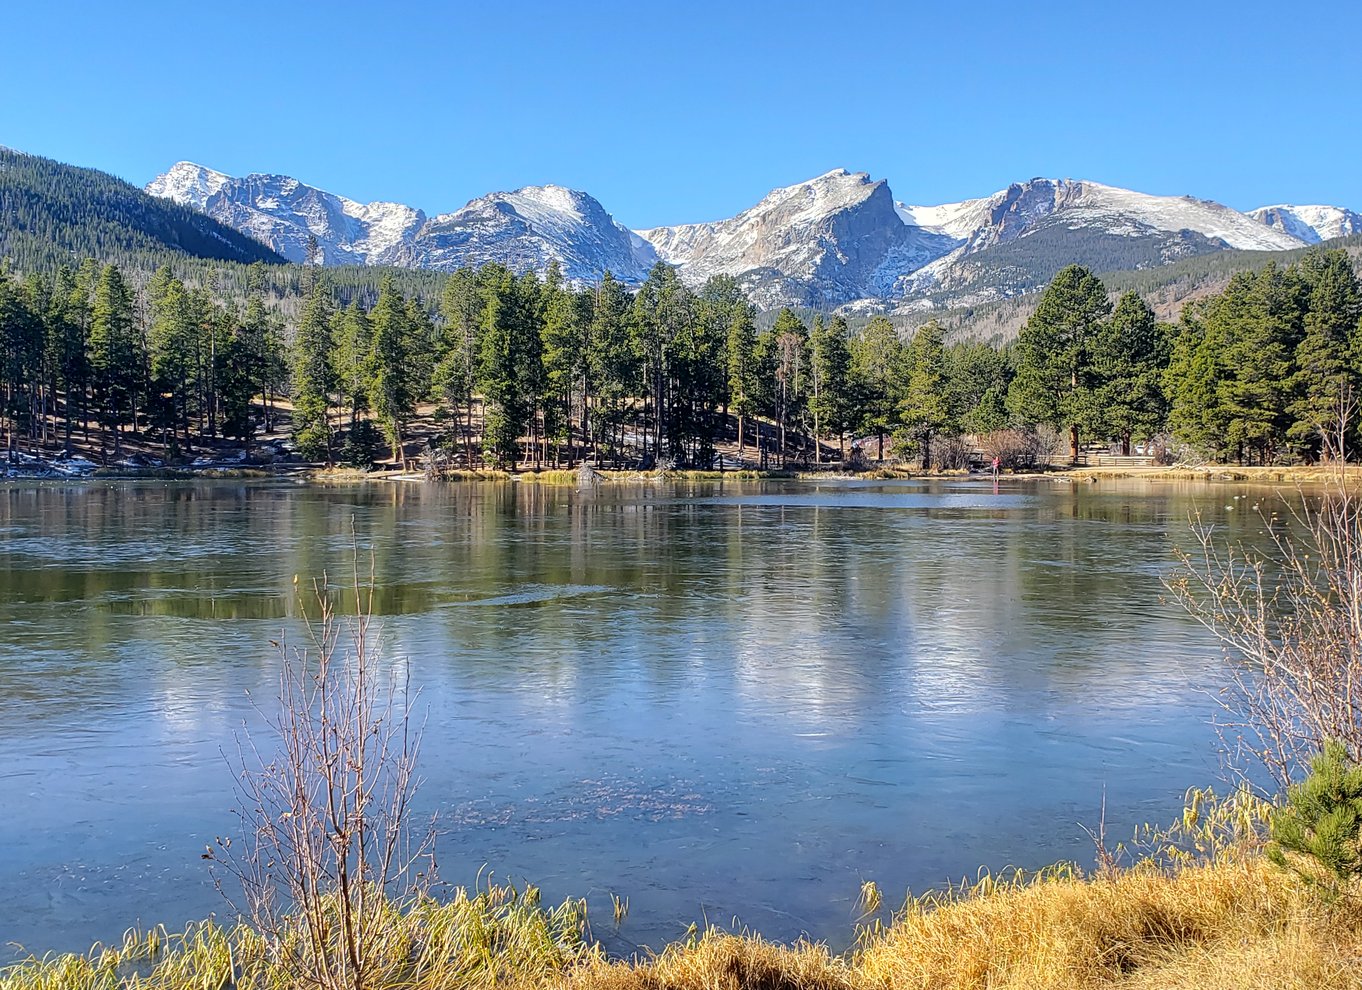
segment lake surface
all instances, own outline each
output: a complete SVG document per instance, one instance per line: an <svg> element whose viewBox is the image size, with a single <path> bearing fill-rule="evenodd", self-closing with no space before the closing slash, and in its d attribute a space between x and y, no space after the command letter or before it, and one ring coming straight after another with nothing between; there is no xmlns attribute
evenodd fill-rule
<svg viewBox="0 0 1362 990"><path fill-rule="evenodd" d="M587 896L598 935L619 951L681 937L690 923L743 924L782 940L805 932L843 946L851 938L860 881L877 880L887 901L989 868L1093 860L1083 824L1095 826L1105 794L1109 835L1125 839L1137 822L1172 820L1187 788L1219 779L1213 712L1218 656L1207 635L1160 596L1175 546L1189 544L1188 513L1198 507L1233 536L1252 538L1259 527L1246 498L1207 486L960 482L605 486L587 492L522 484L314 486L282 482L13 484L0 490L0 936L36 952L84 949L135 924L182 923L224 910L199 853L233 827L233 740L277 691L278 639L299 634L293 579L350 572L353 538L373 564L385 662L406 665L426 716L421 807L440 816L443 879L471 885L480 871L542 886L547 899ZM609 893L629 897L630 913L618 931L610 920Z"/></svg>

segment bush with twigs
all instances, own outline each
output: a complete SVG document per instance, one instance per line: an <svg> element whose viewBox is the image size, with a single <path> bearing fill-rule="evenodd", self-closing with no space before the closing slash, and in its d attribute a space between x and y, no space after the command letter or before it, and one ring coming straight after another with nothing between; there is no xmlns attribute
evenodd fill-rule
<svg viewBox="0 0 1362 990"><path fill-rule="evenodd" d="M288 974L295 985L330 990L359 990L378 985L392 948L385 943L399 930L392 918L418 902L434 877L433 828L417 829L411 807L419 783L415 769L420 733L413 723L408 685L383 668L373 649L371 619L372 587L363 585L356 569L353 582L356 614L339 620L324 579L314 586L304 649L283 648L278 713L266 719L273 749L262 751L260 738L243 738L238 786L240 836L219 838L204 855L214 863L216 881L234 907L263 939L270 965ZM223 886L223 879L234 880L240 900Z"/></svg>

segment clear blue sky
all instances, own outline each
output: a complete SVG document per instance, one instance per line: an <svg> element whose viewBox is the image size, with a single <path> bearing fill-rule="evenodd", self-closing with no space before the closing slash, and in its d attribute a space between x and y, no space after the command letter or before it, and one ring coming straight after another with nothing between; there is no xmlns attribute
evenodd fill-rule
<svg viewBox="0 0 1362 990"><path fill-rule="evenodd" d="M440 213L487 192L550 181L587 190L629 227L715 219L740 211L769 190L842 166L888 179L897 199L929 204L981 195L1033 176L1086 178L1154 193L1198 195L1244 209L1275 202L1329 203L1362 209L1362 85L1356 60L1362 16L1351 2L1013 3L745 2L542 3L508 0L479 3L293 3L286 1L134 3L15 3L5 12L0 77L0 144L146 182L176 160L191 159L234 174L279 171L359 200L391 199Z"/></svg>

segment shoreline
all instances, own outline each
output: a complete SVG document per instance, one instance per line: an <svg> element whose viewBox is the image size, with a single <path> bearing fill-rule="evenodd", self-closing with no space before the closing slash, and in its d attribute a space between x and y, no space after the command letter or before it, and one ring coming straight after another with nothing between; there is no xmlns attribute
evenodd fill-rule
<svg viewBox="0 0 1362 990"><path fill-rule="evenodd" d="M1083 467L1040 473L1030 476L1093 483L1108 480L1187 481L1214 483L1279 484L1313 484L1339 481L1341 477L1348 481L1362 481L1362 465L1311 465L1252 467L1229 465L1174 465L1145 467Z"/></svg>
<svg viewBox="0 0 1362 990"><path fill-rule="evenodd" d="M577 469L465 470L448 472L431 480L424 473L381 466L373 468L326 466L313 463L255 464L226 462L199 466L94 466L79 470L65 470L59 465L13 466L0 474L0 481L170 480L175 481L288 478L316 483L365 481L438 483L491 482L565 486L583 485ZM1344 480L1362 482L1362 465L1348 464L1341 471L1338 465L1253 466L1207 465L1064 467L1000 472L998 481L1048 481L1066 483L1097 483L1105 481L1153 481L1258 484L1317 484ZM664 482L933 480L950 479L990 481L991 472L956 469L923 471L897 467L877 467L859 471L791 469L673 470L597 469L592 484L652 484Z"/></svg>
<svg viewBox="0 0 1362 990"><path fill-rule="evenodd" d="M865 882L850 949L837 954L820 940L771 941L752 929L698 925L660 948L619 955L607 952L595 935L585 900L541 905L536 888L493 885L453 889L451 896L386 904L376 930L374 990L491 986L520 990L892 990L904 987L1034 990L1257 988L1265 986L1335 990L1356 986L1353 967L1362 950L1362 905L1351 897L1330 905L1263 855L1260 834L1233 828L1215 838L1205 825L1182 837L1206 842L1191 862L1159 862L1178 846L1168 831L1149 858L1087 872L1064 862L1034 873L1005 872L908 898L899 907L882 906L880 887ZM29 955L0 965L0 990L44 990L58 986L120 985L132 973L165 990L215 986L276 986L298 981L300 973L265 955L260 933L242 924L191 921L182 931L130 929L121 945L96 945L86 952ZM627 900L617 900L615 926L627 925Z"/></svg>

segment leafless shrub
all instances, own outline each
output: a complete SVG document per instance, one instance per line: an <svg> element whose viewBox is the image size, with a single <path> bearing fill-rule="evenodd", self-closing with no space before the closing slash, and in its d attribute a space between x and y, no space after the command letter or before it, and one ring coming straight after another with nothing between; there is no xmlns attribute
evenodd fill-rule
<svg viewBox="0 0 1362 990"><path fill-rule="evenodd" d="M378 985L397 953L387 943L402 931L392 923L394 914L418 899L434 879L433 828L418 831L412 823L412 800L420 783L414 771L421 731L413 725L408 684L382 672L371 639L372 580L364 586L354 573L355 614L339 621L324 578L313 587L311 613L305 612L307 644L300 650L283 645L278 714L266 718L274 751L263 755L257 738L245 736L239 745L238 814L240 838L220 838L208 850L220 891L225 879L234 880L243 902L230 901L266 941L271 963L287 974L294 985L322 990L361 990Z"/></svg>
<svg viewBox="0 0 1362 990"><path fill-rule="evenodd" d="M990 432L979 437L979 447L985 459L991 461L996 458L1001 468L1008 469L1031 466L1032 462L1026 441L1021 431L1009 429Z"/></svg>
<svg viewBox="0 0 1362 990"><path fill-rule="evenodd" d="M1047 427L1025 427L994 431L979 437L979 446L986 460L998 459L1000 468L1008 469L1030 468L1049 464L1051 460L1062 448L1062 439L1056 431Z"/></svg>
<svg viewBox="0 0 1362 990"><path fill-rule="evenodd" d="M1230 678L1219 699L1223 709L1222 730L1233 763L1260 762L1282 788L1306 768L1309 760L1330 738L1343 741L1353 759L1362 759L1362 503L1349 480L1341 457L1335 459L1338 469L1321 493L1296 492L1296 498L1274 498L1276 509L1260 512L1269 540L1266 553L1236 545L1222 546L1212 527L1196 516L1192 522L1198 548L1181 558L1181 566L1166 584L1170 592L1223 646ZM1341 451L1350 408L1343 406L1329 446Z"/></svg>
<svg viewBox="0 0 1362 990"><path fill-rule="evenodd" d="M968 445L962 437L935 437L930 440L931 448L931 462L938 470L956 470L968 467L970 450Z"/></svg>
<svg viewBox="0 0 1362 990"><path fill-rule="evenodd" d="M1106 817L1106 796L1104 787L1099 818L1096 827L1080 826L1094 844L1096 872L1097 876L1106 879L1114 878L1121 872L1121 863L1126 851L1124 845L1120 843L1112 845L1108 839Z"/></svg>
<svg viewBox="0 0 1362 990"><path fill-rule="evenodd" d="M1160 433L1150 439L1146 444L1146 449L1154 464L1165 466L1169 466L1183 460L1176 442L1170 434Z"/></svg>

